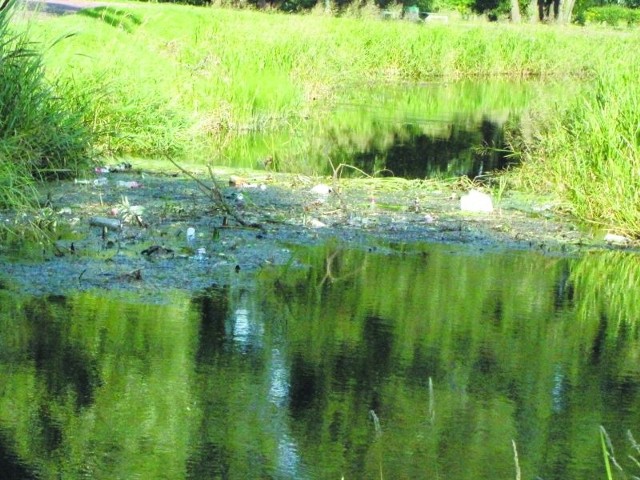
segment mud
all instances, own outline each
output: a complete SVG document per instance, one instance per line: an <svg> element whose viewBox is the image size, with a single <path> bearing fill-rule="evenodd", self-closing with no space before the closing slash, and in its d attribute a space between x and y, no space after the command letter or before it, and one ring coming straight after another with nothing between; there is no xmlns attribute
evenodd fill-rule
<svg viewBox="0 0 640 480"><path fill-rule="evenodd" d="M215 177L227 203L243 220L260 227L244 227L220 207L196 181L186 175L127 171L123 173L105 173L86 179L49 184L42 192L44 207L42 213L55 228L56 241L15 258L8 249L1 250L3 287L31 294L65 294L71 291L95 289L140 291L158 297L171 288L195 291L217 284L250 282L261 269L285 264L297 266L296 248L332 242L351 248L364 249L392 255L413 245L432 242L462 245L479 254L493 250L528 249L552 255L574 255L588 248L606 248L592 233L554 212L554 205L520 198L513 194L500 198L493 213L465 213L460 211L460 196L465 193L461 185L444 185L435 182L392 179L331 180L260 172L240 172L240 178L228 171L215 171ZM206 185L212 186L210 175L202 171L192 173ZM326 194L313 192L320 183L333 190ZM107 228L113 222L121 224L121 228ZM191 239L187 237L190 227L195 233Z"/></svg>

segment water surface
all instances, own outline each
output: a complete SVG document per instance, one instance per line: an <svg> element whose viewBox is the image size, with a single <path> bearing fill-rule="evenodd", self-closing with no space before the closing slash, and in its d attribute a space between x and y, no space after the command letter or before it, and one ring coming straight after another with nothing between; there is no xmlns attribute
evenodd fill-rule
<svg viewBox="0 0 640 480"><path fill-rule="evenodd" d="M254 282L214 286L193 296L180 292L167 293L161 303L151 304L135 294L81 293L64 297L22 297L0 290L0 468L5 478L304 479L408 478L479 479L516 478L513 444L517 449L522 478L567 479L604 478L598 426L605 426L627 473L640 473L625 455L633 452L625 431L640 435L640 344L636 323L640 317L637 255L606 252L570 259L525 252L484 252L443 245L409 248L401 245L377 251L347 250L338 245L296 251L296 260L311 266L265 269Z"/></svg>
<svg viewBox="0 0 640 480"><path fill-rule="evenodd" d="M508 141L504 132L509 128L526 128L522 114L540 97L552 103L559 93L552 85L537 82L490 81L468 81L420 84L348 86L333 100L310 111L307 119L297 122L288 122L286 128L274 130L258 130L230 139L223 149L218 148L211 154L215 163L256 168L272 168L282 171L324 175L331 174L341 163L361 170L345 169L341 174L391 175L406 178L425 178L466 175L472 177L511 165L515 160L507 154Z"/></svg>

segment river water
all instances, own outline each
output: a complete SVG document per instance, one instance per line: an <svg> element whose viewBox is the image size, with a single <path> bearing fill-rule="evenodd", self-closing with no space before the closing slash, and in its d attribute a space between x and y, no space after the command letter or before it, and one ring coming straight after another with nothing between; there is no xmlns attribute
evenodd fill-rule
<svg viewBox="0 0 640 480"><path fill-rule="evenodd" d="M383 245L370 251L335 243L318 248L292 247L288 266L264 268L258 274L240 273L225 286L215 285L194 295L183 291L163 291L161 302L133 292L81 292L64 296L22 296L0 287L0 478L13 479L400 479L491 480L512 478L558 480L606 478L600 427L606 428L618 462L628 475L640 475L640 469L629 456L640 457L633 435L640 435L640 340L638 335L640 268L636 254L604 251L573 258L529 251L483 250L473 246L429 245ZM346 171L401 175L409 178L475 176L511 162L499 151L505 142L505 125L518 120L525 106L546 87L537 85L459 83L390 88L370 88L367 96L345 94L336 107L284 132L254 132L228 145L217 160L234 159L234 166L255 166L256 159L269 157L275 169L328 174L341 163L354 167Z"/></svg>
<svg viewBox="0 0 640 480"><path fill-rule="evenodd" d="M166 292L161 302L150 303L134 293L79 293L63 297L22 297L0 289L0 470L3 478L296 479L499 479L514 478L555 480L605 478L599 426L606 427L621 466L631 475L640 471L626 455L638 455L626 433L640 435L639 267L636 254L601 252L578 258L559 258L523 251L483 252L447 245L389 246L396 252L356 250L330 245L320 248L293 249L291 266L263 270L254 281L212 287L193 296L180 291Z"/></svg>
<svg viewBox="0 0 640 480"><path fill-rule="evenodd" d="M568 86L558 87L540 82L490 82L462 81L449 83L436 82L422 85L368 85L346 86L326 109L319 105L305 121L286 121L286 128L266 130L260 128L230 140L226 146L215 145L210 155L215 163L236 167L265 168L306 174L329 175L341 164L354 167L340 171L341 175L399 176L405 178L447 177L465 175L472 177L515 163L505 150L508 144L504 130L526 121L520 115L536 98L542 97L552 104L562 92L567 96Z"/></svg>

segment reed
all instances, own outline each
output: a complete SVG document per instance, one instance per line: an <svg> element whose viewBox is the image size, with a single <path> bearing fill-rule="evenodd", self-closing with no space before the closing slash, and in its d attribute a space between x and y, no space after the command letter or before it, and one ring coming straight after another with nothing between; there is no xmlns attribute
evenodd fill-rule
<svg viewBox="0 0 640 480"><path fill-rule="evenodd" d="M528 187L551 190L566 200L573 214L586 221L594 223L606 229L636 237L640 237L640 212L637 208L640 198L640 186L636 180L640 170L640 137L638 130L637 112L640 107L640 88L635 80L640 71L635 64L613 66L609 72L598 72L594 81L585 86L583 92L560 114L548 112L538 120L538 137L525 154L525 163L519 174L521 180L528 182Z"/></svg>
<svg viewBox="0 0 640 480"><path fill-rule="evenodd" d="M23 206L32 198L33 179L55 175L64 176L76 171L86 165L87 155L92 141L90 129L85 128L82 116L85 104L73 93L70 85L47 79L42 59L35 44L30 41L26 32L15 32L10 23L16 5L11 0L0 14L0 208Z"/></svg>

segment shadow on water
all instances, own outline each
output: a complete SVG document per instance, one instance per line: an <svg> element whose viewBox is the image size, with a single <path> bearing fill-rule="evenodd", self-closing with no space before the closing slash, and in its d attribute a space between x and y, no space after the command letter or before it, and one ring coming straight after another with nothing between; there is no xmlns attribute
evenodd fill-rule
<svg viewBox="0 0 640 480"><path fill-rule="evenodd" d="M40 478L37 474L29 469L21 460L18 456L13 453L6 443L4 432L0 429L0 477L4 480L35 480Z"/></svg>
<svg viewBox="0 0 640 480"><path fill-rule="evenodd" d="M48 297L44 299L35 299L24 307L25 313L32 329L38 335L33 335L29 346L30 356L33 360L39 376L43 379L49 393L59 398L74 398L77 409L89 406L93 400L94 391L99 385L99 378L94 360L90 358L82 348L73 344L69 332L70 325L60 317L60 312L68 309L65 297ZM60 437L55 431L56 427L54 423L48 421L49 417L45 413L42 417L45 431L52 432L49 438L54 439Z"/></svg>
<svg viewBox="0 0 640 480"><path fill-rule="evenodd" d="M466 175L472 178L507 166L517 160L507 155L507 132L525 130L528 124L527 109L542 91L549 92L549 86L536 82L463 82L414 85L371 85L340 91L332 105L313 110L306 120L292 124L280 131L258 131L232 138L222 150L212 153L218 163L299 173L332 174L334 168L341 164L353 166L371 175L378 174L410 178L448 177ZM342 171L346 175L362 175L350 169Z"/></svg>
<svg viewBox="0 0 640 480"><path fill-rule="evenodd" d="M474 178L487 172L504 169L515 162L510 158L504 138L503 125L484 117L478 125L467 125L463 122L453 122L448 127L448 132L440 137L427 134L416 124L403 125L393 132L390 144L382 149L373 141L361 151L344 155L344 163L349 163L371 175L380 174L384 176L388 175L411 179L426 178L441 176L466 176ZM334 152L334 158L342 158L339 152Z"/></svg>

